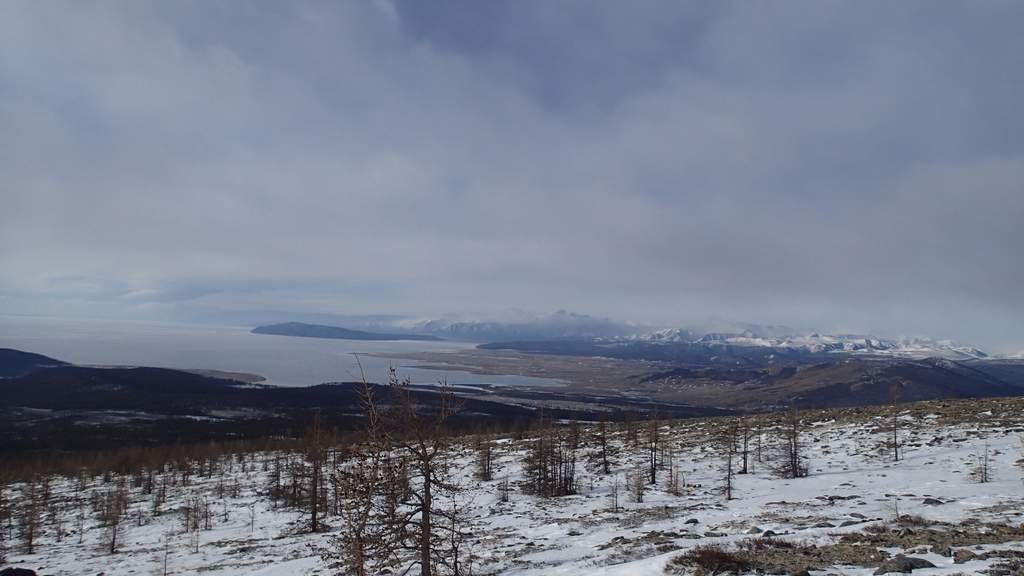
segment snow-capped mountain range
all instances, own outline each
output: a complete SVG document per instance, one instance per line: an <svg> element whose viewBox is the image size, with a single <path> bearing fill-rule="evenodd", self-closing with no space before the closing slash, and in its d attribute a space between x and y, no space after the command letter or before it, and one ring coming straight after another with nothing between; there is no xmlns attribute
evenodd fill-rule
<svg viewBox="0 0 1024 576"><path fill-rule="evenodd" d="M810 353L860 354L915 358L939 357L955 360L988 358L987 354L978 349L961 345L954 341L912 337L886 339L867 335L822 333L777 335L778 329L765 329L766 334L749 329L737 332L710 332L701 334L692 330L676 327L653 330L648 326L638 326L589 316L563 313L544 317L536 320L513 323L486 321L450 322L435 320L406 324L403 328L438 337L484 341L537 340L591 340L604 343L693 344L736 347L777 348Z"/></svg>
<svg viewBox="0 0 1024 576"><path fill-rule="evenodd" d="M794 335L778 337L761 337L749 330L739 333L709 333L695 340L689 331L673 328L637 336L629 340L645 342L690 342L715 346L764 347L793 349L814 353L843 353L915 357L939 357L957 360L986 358L987 354L974 348L962 346L955 342L916 338L903 338L896 340L889 340L860 335L841 334L837 335L827 335L815 333L808 335Z"/></svg>
<svg viewBox="0 0 1024 576"><path fill-rule="evenodd" d="M955 360L981 359L989 357L984 351L952 341L918 337L881 337L861 334L808 332L793 328L744 324L719 326L705 329L658 326L625 322L563 311L551 314L533 315L519 312L501 320L391 317L335 317L314 319L326 324L375 333L399 332L432 336L443 339L478 342L567 341L587 341L605 344L693 344L739 348L778 348L787 352L851 354L914 358L940 357ZM1024 351L1016 355L993 357L1003 359L1024 359Z"/></svg>

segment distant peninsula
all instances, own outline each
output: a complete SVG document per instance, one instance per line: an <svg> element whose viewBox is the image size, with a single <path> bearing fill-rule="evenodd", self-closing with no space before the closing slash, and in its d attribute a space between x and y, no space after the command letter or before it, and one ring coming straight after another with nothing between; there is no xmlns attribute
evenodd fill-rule
<svg viewBox="0 0 1024 576"><path fill-rule="evenodd" d="M375 333L322 325L314 325L296 322L278 324L256 327L251 332L257 334L262 334L316 338L373 341L390 341L407 340L430 341L442 341L443 339L427 335L380 333Z"/></svg>

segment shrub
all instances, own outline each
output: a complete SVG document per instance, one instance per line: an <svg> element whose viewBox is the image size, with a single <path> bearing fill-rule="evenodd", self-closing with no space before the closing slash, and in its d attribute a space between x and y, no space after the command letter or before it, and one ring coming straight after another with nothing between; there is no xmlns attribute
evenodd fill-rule
<svg viewBox="0 0 1024 576"><path fill-rule="evenodd" d="M705 574L710 576L724 572L741 573L749 568L749 563L721 546L713 544L698 545L674 557L670 562L671 566L678 567L701 568Z"/></svg>
<svg viewBox="0 0 1024 576"><path fill-rule="evenodd" d="M866 525L863 529L863 532L870 534L883 534L890 533L892 530L890 524L886 522L880 521Z"/></svg>
<svg viewBox="0 0 1024 576"><path fill-rule="evenodd" d="M912 515L907 514L900 516L898 522L901 527L925 527L934 523L918 514Z"/></svg>
<svg viewBox="0 0 1024 576"><path fill-rule="evenodd" d="M737 545L739 550L749 552L783 548L788 549L794 548L794 543L775 537L754 537L740 541Z"/></svg>

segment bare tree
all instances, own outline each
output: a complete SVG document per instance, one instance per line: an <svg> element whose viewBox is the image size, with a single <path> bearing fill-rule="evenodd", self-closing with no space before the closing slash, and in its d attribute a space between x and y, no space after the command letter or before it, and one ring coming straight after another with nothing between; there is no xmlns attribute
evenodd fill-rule
<svg viewBox="0 0 1024 576"><path fill-rule="evenodd" d="M754 452L756 461L760 464L764 462L764 448L763 443L764 437L763 422L759 421L756 425L753 432L754 433L755 447Z"/></svg>
<svg viewBox="0 0 1024 576"><path fill-rule="evenodd" d="M108 528L108 544L110 554L115 554L117 550L118 537L120 536L122 516L127 513L130 502L130 494L124 477L119 477L113 486L108 486L106 493L101 497L100 506L100 519L103 525Z"/></svg>
<svg viewBox="0 0 1024 576"><path fill-rule="evenodd" d="M435 548L435 556L439 565L444 566L450 575L457 576L472 574L472 555L470 551L471 542L473 535L468 529L468 513L466 509L472 506L462 507L457 505L455 491L449 491L446 495L451 504L446 508L441 510L439 515L444 519L446 535L442 545Z"/></svg>
<svg viewBox="0 0 1024 576"><path fill-rule="evenodd" d="M616 453L615 447L610 441L608 421L608 414L605 410L598 413L597 425L593 428L594 431L593 438L597 448L596 459L602 474L607 475L611 473L611 465Z"/></svg>
<svg viewBox="0 0 1024 576"><path fill-rule="evenodd" d="M21 498L16 508L15 512L18 522L18 534L24 546L27 554L34 554L37 539L41 530L43 505L42 500L42 491L35 480L27 483L22 490Z"/></svg>
<svg viewBox="0 0 1024 576"><path fill-rule="evenodd" d="M503 477L499 483L498 488L499 502L508 502L510 498L510 494L511 490L509 478L507 472Z"/></svg>
<svg viewBox="0 0 1024 576"><path fill-rule="evenodd" d="M476 445L476 477L482 481L489 481L493 479L494 475L494 457L493 453L494 441L488 436L480 434L475 437Z"/></svg>
<svg viewBox="0 0 1024 576"><path fill-rule="evenodd" d="M713 440L713 444L720 454L722 459L722 492L727 501L733 499L734 477L736 473L734 466L737 454L737 446L740 435L740 428L736 420L731 420L718 430Z"/></svg>
<svg viewBox="0 0 1024 576"><path fill-rule="evenodd" d="M554 459L554 434L551 430L551 425L546 421L543 412L539 420L540 427L535 438L530 440L523 461L523 469L526 482L524 489L526 492L545 497L554 496L554 474L551 463Z"/></svg>
<svg viewBox="0 0 1024 576"><path fill-rule="evenodd" d="M361 441L348 448L345 459L333 467L330 474L330 481L335 494L335 512L342 520L339 535L332 538L332 548L321 551L321 556L333 566L345 568L347 573L362 576L381 571L395 563L394 553L402 532L396 528L399 506L408 488L408 474L403 461L391 458L389 444L383 427L382 412L376 401L373 389L365 381L361 401L367 418Z"/></svg>
<svg viewBox="0 0 1024 576"><path fill-rule="evenodd" d="M753 471L750 461L751 451L751 442L753 439L753 430L749 420L746 416L741 416L736 420L737 432L737 440L740 459L740 468L736 474L747 474Z"/></svg>
<svg viewBox="0 0 1024 576"><path fill-rule="evenodd" d="M81 545L84 540L85 529L86 525L87 513L86 499L82 493L78 492L77 487L76 490L75 500L77 508L76 522L78 535L78 544Z"/></svg>
<svg viewBox="0 0 1024 576"><path fill-rule="evenodd" d="M185 498L185 504L182 508L182 520L186 533L193 532L197 532L205 527L209 529L209 511L210 507L207 499L199 495L193 494Z"/></svg>
<svg viewBox="0 0 1024 576"><path fill-rule="evenodd" d="M560 455L561 479L560 491L567 495L578 493L578 481L576 469L577 456L581 446L582 434L580 425L574 413L572 419L565 430L564 439L561 445L562 450Z"/></svg>
<svg viewBox="0 0 1024 576"><path fill-rule="evenodd" d="M334 544L330 552L321 552L325 559L347 569L348 573L361 576L371 573L371 568L386 566L392 559L391 554L382 550L382 535L381 524L377 522L376 495L381 490L382 468L379 458L360 450L332 472L331 483L338 491L340 504L336 512L342 521L340 534L332 539Z"/></svg>
<svg viewBox="0 0 1024 576"><path fill-rule="evenodd" d="M524 461L524 469L527 480L527 490L534 494L545 497L556 497L576 494L578 490L576 473L577 453L579 445L580 433L578 425L574 422L568 426L557 426L541 417L541 427L535 439L531 442Z"/></svg>
<svg viewBox="0 0 1024 576"><path fill-rule="evenodd" d="M784 415L779 430L777 458L772 468L776 474L785 478L796 478L808 476L808 469L803 452L802 435L804 424L798 413L791 408Z"/></svg>
<svg viewBox="0 0 1024 576"><path fill-rule="evenodd" d="M662 422L658 414L656 410L649 416L646 427L646 443L648 467L648 482L653 485L657 483L657 471L661 462L661 452L663 443L661 429Z"/></svg>
<svg viewBox="0 0 1024 576"><path fill-rule="evenodd" d="M402 510L395 526L409 547L416 552L421 576L432 576L439 563L437 553L443 545L443 523L435 523L436 516L444 516L443 495L456 489L447 473L444 457L448 442L446 425L450 417L461 408L463 402L457 401L444 382L440 382L441 392L431 395L433 401L426 405L414 395L410 379L399 380L393 367L389 376L387 407L378 414L384 435L391 449L407 459L411 484L401 503Z"/></svg>
<svg viewBox="0 0 1024 576"><path fill-rule="evenodd" d="M627 472L626 479L626 489L629 494L632 501L636 503L643 503L644 497L647 487L647 476L646 471L642 466L638 465L631 473Z"/></svg>
<svg viewBox="0 0 1024 576"><path fill-rule="evenodd" d="M162 475L159 484L152 492L151 509L151 513L154 517L162 515L162 507L167 499L167 485L166 480Z"/></svg>
<svg viewBox="0 0 1024 576"><path fill-rule="evenodd" d="M61 542L66 532L65 528L67 521L65 507L56 499L51 499L47 508L47 515L54 530L54 534L57 542Z"/></svg>
<svg viewBox="0 0 1024 576"><path fill-rule="evenodd" d="M639 428L637 424L637 413L635 409L627 408L623 413L623 423L627 440L632 448L636 448L639 447L640 441Z"/></svg>
<svg viewBox="0 0 1024 576"><path fill-rule="evenodd" d="M983 452L975 453L975 465L969 473L970 477L979 483L988 483L991 479L988 441L985 441Z"/></svg>
<svg viewBox="0 0 1024 576"><path fill-rule="evenodd" d="M899 428L899 396L900 386L898 382L894 382L890 388L888 393L888 397L891 413L891 417L890 426L892 435L891 440L891 445L893 460L898 462L900 457Z"/></svg>
<svg viewBox="0 0 1024 576"><path fill-rule="evenodd" d="M682 478L682 474L678 469L677 461L674 452L669 450L665 461L668 477L665 484L665 488L667 492L678 497L682 492L682 485L686 482L681 482Z"/></svg>
<svg viewBox="0 0 1024 576"><path fill-rule="evenodd" d="M321 423L320 410L316 409L313 421L307 430L304 438L305 450L305 468L308 472L307 476L308 488L305 500L310 514L310 532L315 533L320 532L323 526L321 518L326 498L324 468L327 457L328 440L322 429Z"/></svg>

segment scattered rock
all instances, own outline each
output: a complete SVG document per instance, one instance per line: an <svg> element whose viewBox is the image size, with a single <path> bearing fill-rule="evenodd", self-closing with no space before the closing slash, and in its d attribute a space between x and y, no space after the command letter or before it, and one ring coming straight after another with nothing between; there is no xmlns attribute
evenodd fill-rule
<svg viewBox="0 0 1024 576"><path fill-rule="evenodd" d="M955 564L962 564L975 559L978 558L978 555L971 551L967 549L957 549L953 554L953 559Z"/></svg>
<svg viewBox="0 0 1024 576"><path fill-rule="evenodd" d="M697 524L700 522L695 518L690 518L685 521L684 524Z"/></svg>
<svg viewBox="0 0 1024 576"><path fill-rule="evenodd" d="M777 533L769 529L770 530L766 530L760 535L765 538L769 538L777 536Z"/></svg>
<svg viewBox="0 0 1024 576"><path fill-rule="evenodd" d="M803 571L818 570L825 570L837 565L866 566L876 566L890 556L885 551L845 544L823 546L799 545L778 547L772 546L757 550L747 550L736 553L758 574L797 574Z"/></svg>
<svg viewBox="0 0 1024 576"><path fill-rule="evenodd" d="M0 570L0 576L37 576L36 572L30 569L23 568L17 567L11 567Z"/></svg>
<svg viewBox="0 0 1024 576"><path fill-rule="evenodd" d="M936 506L946 504L942 501L934 498L925 498L922 502L923 505L932 506Z"/></svg>
<svg viewBox="0 0 1024 576"><path fill-rule="evenodd" d="M898 555L883 562L881 565L873 574L877 576L883 574L896 572L901 573L909 573L918 568L924 568L935 567L934 564L922 558L912 557Z"/></svg>
<svg viewBox="0 0 1024 576"><path fill-rule="evenodd" d="M632 541L622 536L616 536L610 541L604 544L597 547L600 550L604 550L622 545L631 543Z"/></svg>

